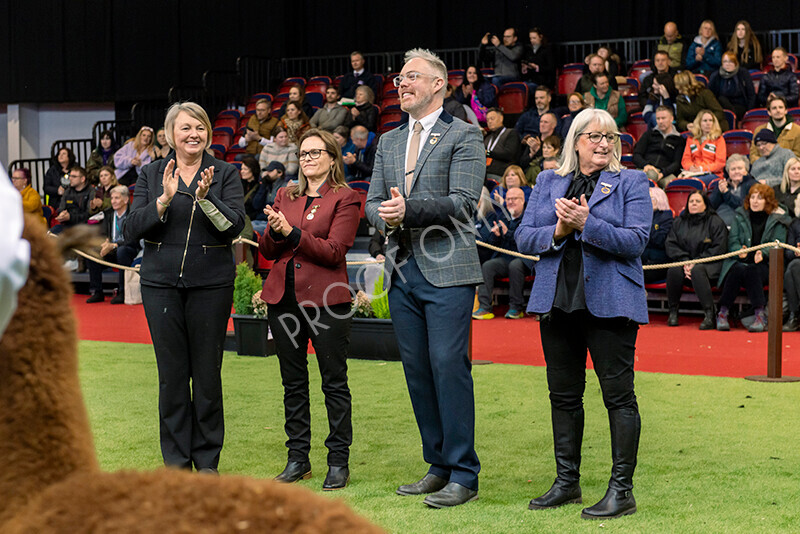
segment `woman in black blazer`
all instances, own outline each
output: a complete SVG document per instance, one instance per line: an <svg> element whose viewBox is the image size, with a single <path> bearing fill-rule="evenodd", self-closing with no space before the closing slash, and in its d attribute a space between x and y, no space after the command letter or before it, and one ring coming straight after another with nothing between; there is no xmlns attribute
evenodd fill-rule
<svg viewBox="0 0 800 534"><path fill-rule="evenodd" d="M162 456L166 465L216 473L223 441L224 428L220 372L224 340L231 308L235 270L231 242L243 229L245 219L241 181L235 167L212 157L205 152L210 143L212 127L205 111L196 103L186 102L170 106L165 121L166 142L175 150L168 157L144 166L136 184L133 208L124 232L129 239L145 241L141 272L143 303L155 350L159 376L159 407Z"/></svg>

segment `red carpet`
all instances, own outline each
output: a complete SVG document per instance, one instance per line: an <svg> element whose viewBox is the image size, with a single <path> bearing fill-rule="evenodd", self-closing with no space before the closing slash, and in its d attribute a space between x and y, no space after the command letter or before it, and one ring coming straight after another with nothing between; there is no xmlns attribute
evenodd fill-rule
<svg viewBox="0 0 800 534"><path fill-rule="evenodd" d="M651 314L652 323L639 329L636 371L713 376L741 377L749 375L766 374L766 356L767 334L752 334L741 328L736 328L730 332L698 331L699 317L681 318L681 327L666 327L666 314ZM533 319L509 320L501 318L485 321L473 321L473 358L503 363L544 366L539 336L539 324ZM86 295L76 295L72 301L78 318L80 339L151 344L142 306L112 305L108 303L85 304ZM800 376L800 332L783 334L783 375Z"/></svg>

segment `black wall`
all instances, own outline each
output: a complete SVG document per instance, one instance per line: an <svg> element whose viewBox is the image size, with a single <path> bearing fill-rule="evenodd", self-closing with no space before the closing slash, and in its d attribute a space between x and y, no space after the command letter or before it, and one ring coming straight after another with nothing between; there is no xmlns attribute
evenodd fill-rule
<svg viewBox="0 0 800 534"><path fill-rule="evenodd" d="M272 1L152 0L0 0L0 102L112 101L163 98L171 86L199 86L205 70L234 70L236 57L246 55L276 58L316 55L343 55L354 49L373 52L403 50L417 45L437 49L475 46L486 30L500 34L505 26L516 26L523 31L532 26L541 27L553 42L661 35L664 21L676 20L683 34L693 38L702 19L714 19L719 32L727 37L738 19L747 18L757 32L800 27L800 2L774 2L755 9L753 0L683 0L675 2L627 1L617 2L494 0L410 0L406 2L352 1L317 2L305 0Z"/></svg>

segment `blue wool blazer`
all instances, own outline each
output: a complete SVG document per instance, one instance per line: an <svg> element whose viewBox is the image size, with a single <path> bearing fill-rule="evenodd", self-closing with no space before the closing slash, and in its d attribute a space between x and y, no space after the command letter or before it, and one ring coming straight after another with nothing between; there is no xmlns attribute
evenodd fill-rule
<svg viewBox="0 0 800 534"><path fill-rule="evenodd" d="M583 261L586 304L588 311L597 318L626 317L645 325L648 319L644 278L640 257L648 241L653 211L648 189L648 180L643 172L624 169L618 172L602 172L589 202L589 214L583 231L574 234L583 243ZM554 208L556 199L564 196L574 175L561 176L550 169L539 174L522 221L515 235L519 252L539 255L540 259L535 266L535 278L527 311L534 313L550 312L554 301L558 271L564 252L564 246L557 249L552 246L557 217Z"/></svg>

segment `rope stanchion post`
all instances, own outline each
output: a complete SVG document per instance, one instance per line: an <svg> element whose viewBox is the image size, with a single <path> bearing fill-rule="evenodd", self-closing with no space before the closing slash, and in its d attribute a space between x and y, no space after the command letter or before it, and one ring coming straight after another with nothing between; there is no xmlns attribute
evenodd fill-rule
<svg viewBox="0 0 800 534"><path fill-rule="evenodd" d="M768 339L767 362L767 375L758 375L746 376L747 380L767 382L795 382L800 381L800 377L782 376L782 348L783 286L784 254L783 249L777 246L769 250L769 287L768 310Z"/></svg>
<svg viewBox="0 0 800 534"><path fill-rule="evenodd" d="M246 252L245 245L242 241L234 241L234 253L235 263L238 264L247 261L247 256Z"/></svg>

